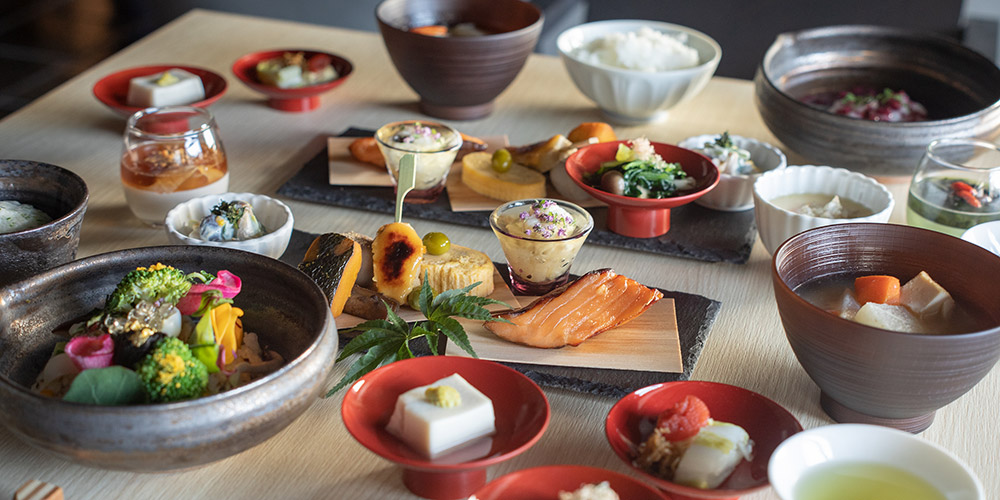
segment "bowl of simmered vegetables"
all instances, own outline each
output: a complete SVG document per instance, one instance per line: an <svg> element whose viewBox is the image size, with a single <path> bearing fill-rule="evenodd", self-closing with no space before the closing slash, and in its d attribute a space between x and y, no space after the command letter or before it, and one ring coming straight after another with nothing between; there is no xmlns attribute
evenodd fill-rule
<svg viewBox="0 0 1000 500"><path fill-rule="evenodd" d="M292 267L268 257L227 248L192 246L167 246L123 250L77 260L0 290L0 418L14 435L37 448L64 459L92 467L145 472L188 469L240 453L272 437L305 411L320 396L339 344L336 331L324 294L308 277Z"/></svg>
<svg viewBox="0 0 1000 500"><path fill-rule="evenodd" d="M946 234L910 226L876 223L847 223L814 228L793 236L774 252L772 270L774 294L788 342L803 368L821 390L820 402L825 412L838 422L879 424L918 433L932 424L935 411L965 394L990 371L1000 357L1000 311L995 304L1000 292L1000 259L985 249Z"/></svg>

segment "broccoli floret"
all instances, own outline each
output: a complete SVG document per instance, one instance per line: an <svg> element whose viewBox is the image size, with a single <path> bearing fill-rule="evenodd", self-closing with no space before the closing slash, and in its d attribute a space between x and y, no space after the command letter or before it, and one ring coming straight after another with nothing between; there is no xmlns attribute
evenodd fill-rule
<svg viewBox="0 0 1000 500"><path fill-rule="evenodd" d="M194 357L189 347L181 340L170 336L159 341L153 350L140 362L136 368L149 400L155 403L163 403L200 397L207 387L208 379L207 367Z"/></svg>
<svg viewBox="0 0 1000 500"><path fill-rule="evenodd" d="M126 275L107 299L104 311L106 315L127 313L137 303L142 300L152 303L159 299L175 304L186 294L192 285L183 271L158 263L152 266L138 268Z"/></svg>

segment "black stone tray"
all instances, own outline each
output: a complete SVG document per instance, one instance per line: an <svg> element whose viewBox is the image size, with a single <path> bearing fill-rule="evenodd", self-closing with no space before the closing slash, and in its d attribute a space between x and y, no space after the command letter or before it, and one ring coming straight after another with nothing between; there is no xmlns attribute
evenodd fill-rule
<svg viewBox="0 0 1000 500"><path fill-rule="evenodd" d="M660 289L666 297L674 300L683 366L683 373L674 373L570 367L513 363L502 363L523 373L541 386L558 388L610 397L618 399L637 389L656 383L689 379L721 307L720 302L699 295ZM317 235L294 230L289 245L281 260L294 266L300 262L310 244ZM497 264L497 268L510 286L506 264ZM349 340L342 336L341 347ZM439 352L444 352L444 345L440 345ZM424 353L429 353L425 346Z"/></svg>
<svg viewBox="0 0 1000 500"><path fill-rule="evenodd" d="M741 212L724 212L707 209L692 203L671 210L671 229L667 234L654 238L632 238L616 234L606 228L607 208L601 207L588 208L595 220L595 228L588 238L587 243L713 262L745 263L749 258L756 236L756 226L752 209ZM328 156L325 148L307 162L302 169L278 189L277 193L294 199L390 214L394 213L395 195L393 189L388 187L333 186L328 183ZM488 228L489 211L455 212L451 210L446 190L435 203L427 204L408 204L404 209L405 216L470 226ZM372 136L373 131L351 128L340 135L346 137Z"/></svg>

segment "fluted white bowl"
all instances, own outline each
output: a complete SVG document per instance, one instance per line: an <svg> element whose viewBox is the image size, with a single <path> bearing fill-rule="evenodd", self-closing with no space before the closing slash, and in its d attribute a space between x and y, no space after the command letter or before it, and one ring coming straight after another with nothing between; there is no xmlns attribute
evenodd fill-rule
<svg viewBox="0 0 1000 500"><path fill-rule="evenodd" d="M264 195L249 193L223 193L199 197L180 204L168 212L164 222L169 241L175 244L213 246L237 249L251 252L277 259L285 252L293 230L294 218L290 208L280 201ZM196 233L201 220L221 201L245 201L253 207L254 214L267 232L263 236L241 241L207 241L191 236L192 232Z"/></svg>
<svg viewBox="0 0 1000 500"><path fill-rule="evenodd" d="M808 473L833 462L877 464L895 467L923 479L943 493L948 500L982 500L986 498L981 482L969 466L951 452L931 442L905 431L880 426L860 424L839 424L820 427L795 434L778 446L770 457L767 469L769 480L779 497L785 500L794 500L797 483Z"/></svg>
<svg viewBox="0 0 1000 500"><path fill-rule="evenodd" d="M894 200L887 188L871 177L844 169L825 166L802 165L766 172L756 179L753 189L755 217L761 240L768 252L772 254L785 240L807 229L841 223L868 222L887 222L894 206ZM871 216L839 219L816 217L800 214L774 205L771 201L779 197L793 194L814 194L837 195L863 205L873 211Z"/></svg>
<svg viewBox="0 0 1000 500"><path fill-rule="evenodd" d="M701 91L714 73L721 59L721 48L717 42L704 33L675 24L645 20L610 20L582 24L564 31L557 39L557 46L565 66L575 84L582 93L597 104L600 109L613 121L626 124L649 123L667 119L667 110L693 97ZM698 51L699 65L691 68L652 72L634 70L587 62L574 55L575 50L596 39L612 33L624 33L636 31L643 26L669 34L682 33L687 35L687 45Z"/></svg>
<svg viewBox="0 0 1000 500"><path fill-rule="evenodd" d="M781 169L787 167L787 159L783 152L775 146L755 139L734 135L729 135L734 145L749 152L752 160L760 171L752 174L734 175L720 172L720 180L716 187L695 201L699 205L716 210L725 211L742 211L751 209L754 205L752 190L754 182L764 172ZM719 134L707 134L687 138L677 145L683 148L700 152L706 143L713 143L718 139Z"/></svg>
<svg viewBox="0 0 1000 500"><path fill-rule="evenodd" d="M977 224L969 229L962 234L961 238L993 252L1000 257L1000 220Z"/></svg>

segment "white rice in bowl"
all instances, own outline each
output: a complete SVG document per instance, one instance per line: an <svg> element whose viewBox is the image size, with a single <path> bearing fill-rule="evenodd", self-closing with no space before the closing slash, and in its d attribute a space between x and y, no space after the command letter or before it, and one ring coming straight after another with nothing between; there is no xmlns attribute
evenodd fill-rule
<svg viewBox="0 0 1000 500"><path fill-rule="evenodd" d="M576 49L572 54L583 61L592 64L601 64L621 68L649 72L665 71L695 67L699 64L698 51L687 45L687 33L666 33L644 26L635 31L624 33L612 33L596 39Z"/></svg>
<svg viewBox="0 0 1000 500"><path fill-rule="evenodd" d="M584 484L580 488L573 492L560 491L559 496L559 500L619 500L619 496L610 486L608 480L597 484Z"/></svg>
<svg viewBox="0 0 1000 500"><path fill-rule="evenodd" d="M11 200L9 201L0 201L0 234L22 231L36 228L51 222L52 218L44 212L30 205Z"/></svg>

